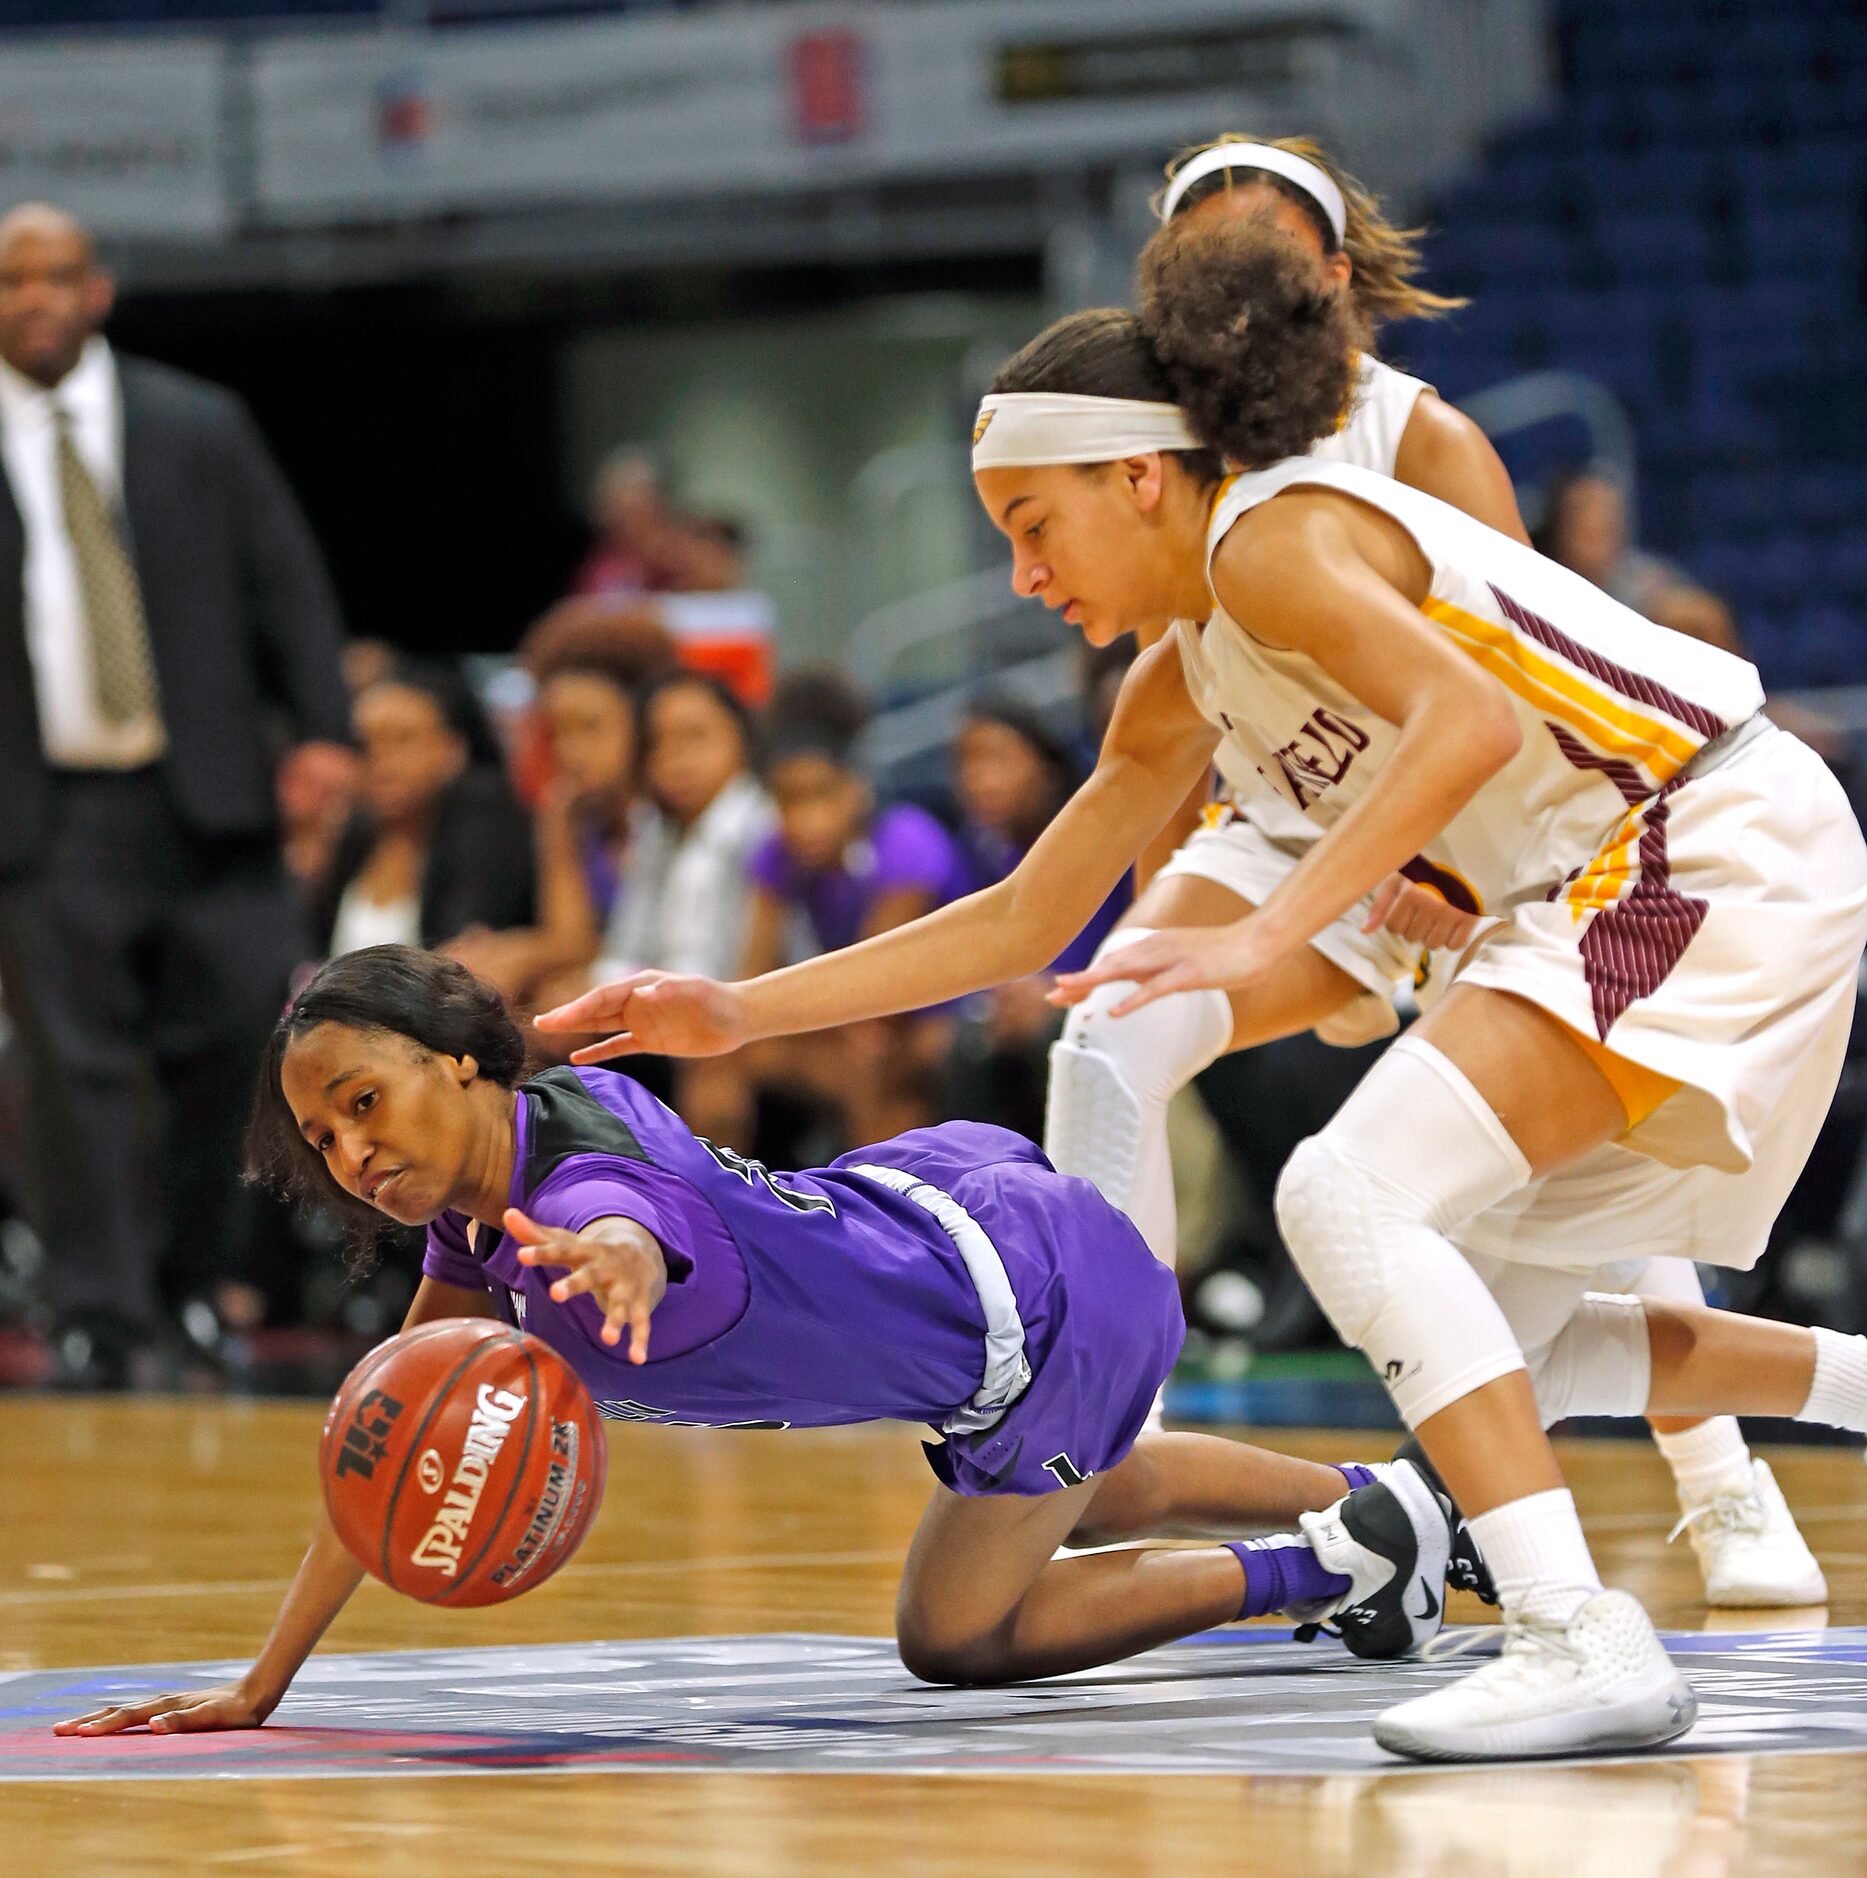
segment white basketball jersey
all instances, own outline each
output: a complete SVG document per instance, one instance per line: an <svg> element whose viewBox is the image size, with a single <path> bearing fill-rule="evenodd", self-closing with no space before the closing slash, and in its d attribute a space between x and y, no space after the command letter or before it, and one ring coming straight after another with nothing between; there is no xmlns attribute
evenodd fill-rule
<svg viewBox="0 0 1867 1878"><path fill-rule="evenodd" d="M1365 353L1360 360L1357 390L1346 422L1336 433L1313 444L1308 454L1321 460L1353 464L1392 478L1403 436L1421 394L1430 389L1422 380L1409 376ZM1259 789L1254 772L1239 766L1223 748L1215 761L1227 793L1238 806L1286 837L1299 833Z"/></svg>
<svg viewBox="0 0 1867 1878"><path fill-rule="evenodd" d="M1425 854L1432 883L1455 905L1495 915L1529 899L1567 898L1580 910L1615 899L1639 870L1645 811L1706 743L1756 713L1764 698L1755 667L1724 652L1654 625L1572 573L1443 502L1366 468L1302 457L1230 479L1215 502L1208 537L1208 557L1245 512L1295 485L1338 489L1399 521L1432 568L1422 617L1503 684L1523 730L1520 752L1465 807ZM1208 719L1223 730L1223 770L1251 769L1283 801L1326 828L1371 786L1400 734L1302 653L1268 647L1219 609L1204 627L1182 620L1177 628L1189 691Z"/></svg>
<svg viewBox="0 0 1867 1878"><path fill-rule="evenodd" d="M1365 353L1360 360L1357 390L1347 420L1336 433L1314 443L1308 453L1312 458L1353 464L1392 478L1402 438L1420 395L1430 389L1423 381L1403 373Z"/></svg>

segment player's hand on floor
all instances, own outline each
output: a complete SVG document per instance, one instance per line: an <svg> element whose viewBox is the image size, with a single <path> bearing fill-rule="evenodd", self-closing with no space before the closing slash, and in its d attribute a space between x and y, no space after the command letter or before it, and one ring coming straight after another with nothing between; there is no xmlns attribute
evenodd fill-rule
<svg viewBox="0 0 1867 1878"><path fill-rule="evenodd" d="M258 1703L240 1684L232 1684L209 1690L155 1696L136 1703L109 1705L54 1725L53 1733L63 1736L97 1736L146 1727L153 1733L177 1733L248 1729L260 1727L271 1711L271 1706Z"/></svg>
<svg viewBox="0 0 1867 1878"><path fill-rule="evenodd" d="M560 1303L587 1291L605 1315L600 1338L611 1346L621 1343L625 1329L629 1337L628 1358L637 1365L646 1362L651 1312L665 1289L666 1267L651 1237L641 1228L625 1236L604 1236L590 1232L575 1232L537 1224L515 1207L504 1214L505 1232L519 1243L518 1259L527 1266L564 1268L567 1274L550 1285L550 1296Z"/></svg>
<svg viewBox="0 0 1867 1878"><path fill-rule="evenodd" d="M1402 940L1431 949L1465 947L1481 922L1482 917L1451 906L1440 894L1397 873L1390 875L1376 892L1370 913L1361 930L1368 934L1384 929Z"/></svg>
<svg viewBox="0 0 1867 1878"><path fill-rule="evenodd" d="M646 1053L690 1057L727 1053L750 1040L739 987L696 976L642 970L612 984L597 987L575 1000L542 1013L534 1020L537 1028L547 1032L614 1031L600 1042L573 1051L571 1062L586 1065L629 1054Z"/></svg>

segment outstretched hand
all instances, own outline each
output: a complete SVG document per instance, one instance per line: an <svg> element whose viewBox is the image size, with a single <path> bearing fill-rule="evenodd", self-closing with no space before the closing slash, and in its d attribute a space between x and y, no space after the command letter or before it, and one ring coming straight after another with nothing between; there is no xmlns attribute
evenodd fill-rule
<svg viewBox="0 0 1867 1878"><path fill-rule="evenodd" d="M611 1347L621 1342L625 1329L629 1336L628 1360L639 1365L647 1361L651 1313L665 1286L665 1263L634 1237L601 1237L538 1224L517 1208L507 1208L503 1221L505 1232L519 1244L518 1260L527 1266L564 1268L567 1274L550 1285L550 1297L561 1303L584 1291L592 1295L605 1317L599 1335Z"/></svg>
<svg viewBox="0 0 1867 1878"><path fill-rule="evenodd" d="M647 970L594 989L572 1001L540 1014L534 1021L540 1031L572 1033L611 1030L613 1034L571 1053L572 1063L589 1064L636 1053L692 1057L722 1054L742 1046L749 1038L740 988L702 977Z"/></svg>
<svg viewBox="0 0 1867 1878"><path fill-rule="evenodd" d="M1133 981L1137 989L1110 1008L1109 1016L1122 1017L1160 998L1181 992L1205 988L1232 989L1250 982L1272 963L1248 921L1226 926L1166 929L1146 936L1079 971L1059 974L1048 999L1053 1005L1068 1006L1082 1002L1099 984Z"/></svg>

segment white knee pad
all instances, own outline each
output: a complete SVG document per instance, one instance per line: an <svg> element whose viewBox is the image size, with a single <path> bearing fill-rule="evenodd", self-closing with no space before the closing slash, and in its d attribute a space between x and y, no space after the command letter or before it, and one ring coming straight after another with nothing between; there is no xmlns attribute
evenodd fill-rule
<svg viewBox="0 0 1867 1878"><path fill-rule="evenodd" d="M1546 1428L1571 1415L1634 1417L1645 1414L1651 1384L1650 1345L1644 1304L1638 1296L1588 1293L1557 1338L1529 1356L1530 1373Z"/></svg>
<svg viewBox="0 0 1867 1878"><path fill-rule="evenodd" d="M1457 1225L1526 1182L1531 1170L1500 1122L1463 1074L1431 1045L1407 1037L1388 1051L1323 1132L1300 1144L1284 1168L1275 1197L1279 1226L1298 1268L1341 1338L1370 1357L1409 1423L1414 1425L1481 1384L1523 1366L1522 1354L1506 1320L1476 1272L1445 1235Z"/></svg>
<svg viewBox="0 0 1867 1878"><path fill-rule="evenodd" d="M1157 1256L1172 1265L1175 1249L1175 1217L1165 1112L1172 1097L1226 1048L1232 1032L1230 1001L1222 991L1205 990L1164 997L1123 1018L1111 1018L1108 1010L1132 989L1132 980L1102 985L1070 1012L1063 1035L1051 1050L1044 1147L1057 1170L1090 1179L1110 1202L1129 1214ZM1096 955L1100 960L1149 935L1147 929L1121 928L1106 939Z"/></svg>

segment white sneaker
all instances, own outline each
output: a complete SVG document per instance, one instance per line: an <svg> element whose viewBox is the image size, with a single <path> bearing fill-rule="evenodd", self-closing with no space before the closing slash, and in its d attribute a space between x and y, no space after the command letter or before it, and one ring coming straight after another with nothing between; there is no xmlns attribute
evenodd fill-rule
<svg viewBox="0 0 1867 1878"><path fill-rule="evenodd" d="M1777 1608L1826 1604L1829 1593L1822 1570L1805 1542L1767 1463L1753 1460L1751 1491L1720 1495L1697 1506L1686 1506L1668 1541L1687 1532L1698 1559L1708 1605L1720 1608Z"/></svg>
<svg viewBox="0 0 1867 1878"><path fill-rule="evenodd" d="M1685 1733L1697 1719L1697 1700L1668 1657L1642 1607L1626 1593L1606 1590L1592 1597L1565 1626L1507 1616L1501 1655L1444 1689L1391 1708L1375 1720L1374 1737L1383 1749L1419 1760L1483 1760L1606 1752L1657 1745Z"/></svg>

